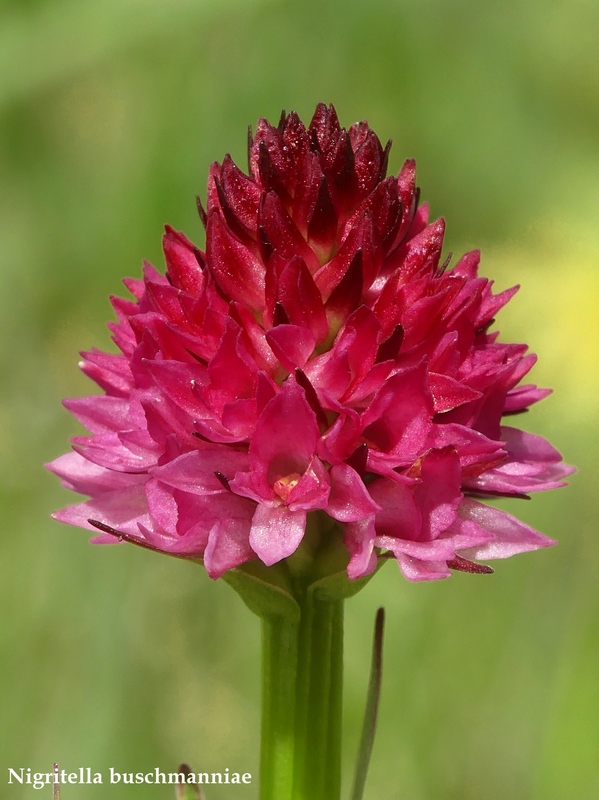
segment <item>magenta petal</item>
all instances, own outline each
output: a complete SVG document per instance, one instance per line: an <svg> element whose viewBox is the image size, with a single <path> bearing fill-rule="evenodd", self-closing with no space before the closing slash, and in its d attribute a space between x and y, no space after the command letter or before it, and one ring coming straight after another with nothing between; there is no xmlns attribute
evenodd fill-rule
<svg viewBox="0 0 599 800"><path fill-rule="evenodd" d="M451 423L434 425L430 433L429 442L432 447L439 448L450 446L457 450L463 474L472 471L478 476L482 468L494 466L506 459L506 452L502 448L503 443L488 438L482 434L463 425Z"/></svg>
<svg viewBox="0 0 599 800"><path fill-rule="evenodd" d="M276 502L276 496L271 485L267 480L267 476L263 470L254 470L245 472L239 471L229 483L230 490L239 496L245 497L260 503L264 502L272 504Z"/></svg>
<svg viewBox="0 0 599 800"><path fill-rule="evenodd" d="M517 285L501 292L496 295L492 295L490 289L489 283L489 290L481 304L476 320L477 327L485 326L508 301L516 294L520 287Z"/></svg>
<svg viewBox="0 0 599 800"><path fill-rule="evenodd" d="M442 450L433 450L422 460L420 476L421 482L414 489L414 498L422 516L423 522L420 537L420 541L428 541L437 539L441 533L450 527L457 515L457 510L462 498L460 487L460 470L459 457L453 448L449 447Z"/></svg>
<svg viewBox="0 0 599 800"><path fill-rule="evenodd" d="M294 553L304 537L307 513L303 510L291 511L285 506L269 507L265 505L258 505L253 516L249 541L251 548L266 565L270 566Z"/></svg>
<svg viewBox="0 0 599 800"><path fill-rule="evenodd" d="M533 384L527 384L513 389L508 392L504 408L504 414L508 414L517 413L526 409L531 405L543 399L552 393L552 389L542 389Z"/></svg>
<svg viewBox="0 0 599 800"><path fill-rule="evenodd" d="M388 536L382 536L378 535L374 541L377 546L391 551L398 559L400 555L405 555L425 561L446 561L453 557L455 551L452 536L444 536L432 541L411 541Z"/></svg>
<svg viewBox="0 0 599 800"><path fill-rule="evenodd" d="M175 536L177 531L178 513L178 507L173 492L172 488L159 481L151 479L145 484L145 491L148 504L149 513L152 519L159 527L161 531L170 536Z"/></svg>
<svg viewBox="0 0 599 800"><path fill-rule="evenodd" d="M345 349L338 348L311 359L304 370L308 378L319 394L319 396L328 395L338 401L349 386L352 376L351 366L348 354Z"/></svg>
<svg viewBox="0 0 599 800"><path fill-rule="evenodd" d="M231 441L244 441L252 435L257 415L257 406L255 398L248 398L246 399L241 399L225 404L222 410L222 421L223 425L231 434Z"/></svg>
<svg viewBox="0 0 599 800"><path fill-rule="evenodd" d="M374 524L374 514L358 521L350 522L344 526L344 542L350 556L350 560L347 568L348 576L352 580L360 578L373 572L377 564L377 558L374 548L374 543L376 534Z"/></svg>
<svg viewBox="0 0 599 800"><path fill-rule="evenodd" d="M206 368L199 364L185 364L170 360L172 361L153 361L147 365L149 372L159 389L165 394L178 406L194 417L200 414L206 415L206 405L198 393L197 388L206 385L208 381Z"/></svg>
<svg viewBox="0 0 599 800"><path fill-rule="evenodd" d="M167 225L163 239L163 249L169 275L174 285L194 295L198 295L203 286L203 278L202 269L198 260L199 252L189 240L181 233Z"/></svg>
<svg viewBox="0 0 599 800"><path fill-rule="evenodd" d="M377 535L384 535L398 539L415 540L419 538L422 525L422 516L414 501L413 492L408 486L386 479L379 479L370 484L369 492L374 502L378 504L381 510L376 514L376 527Z"/></svg>
<svg viewBox="0 0 599 800"><path fill-rule="evenodd" d="M233 299L246 304L251 308L257 310L262 309L264 302L264 267L244 245L231 234L218 212L210 214L207 232L207 247L206 254L208 263L215 280L223 291Z"/></svg>
<svg viewBox="0 0 599 800"><path fill-rule="evenodd" d="M232 303L230 309L231 316L240 327L242 331L242 336L248 357L247 361L251 366L251 360L255 361L256 365L269 372L277 372L279 362L266 341L265 331L249 309L238 303Z"/></svg>
<svg viewBox="0 0 599 800"><path fill-rule="evenodd" d="M249 543L250 521L237 519L235 520L222 520L216 523L210 532L208 542L204 554L204 564L209 575L213 579L219 578L227 571L255 558L255 554Z"/></svg>
<svg viewBox="0 0 599 800"><path fill-rule="evenodd" d="M250 522L256 507L254 503L229 491L224 491L220 494L210 495L193 495L182 492L177 492L176 497L179 510L179 518L177 527L181 540L196 528L201 527L208 534L216 522L220 520L244 520Z"/></svg>
<svg viewBox="0 0 599 800"><path fill-rule="evenodd" d="M556 463L561 461L561 454L547 441L540 436L528 433L511 427L503 426L501 429L501 439L506 442L506 448L512 460L517 461L525 461L551 463Z"/></svg>
<svg viewBox="0 0 599 800"><path fill-rule="evenodd" d="M158 283L151 281L146 281L146 291L148 299L152 305L154 310L160 314L173 325L179 326L184 331L192 331L193 329L189 321L181 302L182 295L182 291L169 284Z"/></svg>
<svg viewBox="0 0 599 800"><path fill-rule="evenodd" d="M348 319L343 330L338 337L335 347L346 352L351 375L351 380L342 400L355 392L373 367L377 354L380 341L381 326L373 312L365 306L360 306Z"/></svg>
<svg viewBox="0 0 599 800"><path fill-rule="evenodd" d="M248 397L254 392L257 370L257 365L251 356L245 344L241 327L230 317L226 320L222 338L214 355L209 363L207 373L211 387L218 387L219 394L224 391L231 401L239 396Z"/></svg>
<svg viewBox="0 0 599 800"><path fill-rule="evenodd" d="M339 463L350 457L360 442L360 428L358 414L348 409L348 413L340 414L333 424L318 443L318 453L321 458L334 464Z"/></svg>
<svg viewBox="0 0 599 800"><path fill-rule="evenodd" d="M120 472L108 469L91 462L80 454L76 452L68 452L46 465L48 469L60 477L63 485L67 488L78 493L91 496L110 490L122 490L145 483L147 476L143 474L133 474Z"/></svg>
<svg viewBox="0 0 599 800"><path fill-rule="evenodd" d="M443 219L439 219L427 226L393 252L390 257L393 263L397 259L401 258L401 271L406 279L423 273L427 268L436 268L438 264L443 242L445 223Z"/></svg>
<svg viewBox="0 0 599 800"><path fill-rule="evenodd" d="M251 468L266 474L271 484L280 477L295 473L304 473L315 451L320 434L315 414L306 399L304 390L298 385L294 378L290 377L283 385L280 392L267 404L257 423L254 435L251 442L249 451Z"/></svg>
<svg viewBox="0 0 599 800"><path fill-rule="evenodd" d="M54 518L61 522L94 531L98 530L89 523L88 519L97 520L117 530L135 536L139 535L138 522L149 525L149 512L143 484L125 489L105 492L92 499L85 502L69 506L53 514Z"/></svg>
<svg viewBox="0 0 599 800"><path fill-rule="evenodd" d="M436 413L441 413L481 398L481 393L476 391L454 379L448 376L434 373L430 373L429 377L430 389L434 404L434 409Z"/></svg>
<svg viewBox="0 0 599 800"><path fill-rule="evenodd" d="M380 451L387 452L401 451L407 460L415 460L421 452L422 443L428 435L431 425L433 406L426 379L426 365L422 363L417 366L398 372L386 381L364 413L362 419L365 439L374 441Z"/></svg>
<svg viewBox="0 0 599 800"><path fill-rule="evenodd" d="M274 353L286 369L291 372L296 368L303 368L316 347L316 340L314 334L307 328L289 324L283 324L269 330L266 334L266 338Z"/></svg>
<svg viewBox="0 0 599 800"><path fill-rule="evenodd" d="M442 534L442 538L451 542L452 549L457 552L463 550L481 546L493 541L494 537L491 532L483 529L471 520L462 519L459 515L450 528Z"/></svg>
<svg viewBox="0 0 599 800"><path fill-rule="evenodd" d="M481 254L479 250L474 250L467 253L461 258L453 269L452 274L465 276L469 280L473 280L477 277Z"/></svg>
<svg viewBox="0 0 599 800"><path fill-rule="evenodd" d="M498 509L489 507L466 498L462 503L459 513L461 518L472 522L487 532L493 534L494 539L488 543L478 547L462 550L460 554L469 559L480 560L509 557L515 554L538 549L557 544L554 540L544 536L512 516Z"/></svg>
<svg viewBox="0 0 599 800"><path fill-rule="evenodd" d="M323 509L327 507L330 490L330 481L328 472L320 460L315 455L311 460L306 470L286 497L284 501L291 510L312 510Z"/></svg>
<svg viewBox="0 0 599 800"><path fill-rule="evenodd" d="M195 496L177 492L178 519L176 532L166 536L163 528L158 524L153 528L140 527L145 538L155 547L172 555L191 558L206 558L206 553L212 537L212 542L223 542L223 559L219 562L219 554L211 552L208 556L208 562L212 557L213 565L208 569L216 572L220 569L228 569L242 562L233 563L242 552L246 553L248 560L254 557L247 544L255 504L224 490L220 495Z"/></svg>
<svg viewBox="0 0 599 800"><path fill-rule="evenodd" d="M127 446L123 441L127 434L103 434L92 437L74 437L72 441L74 450L98 465L112 470L133 473L141 473L145 472L156 463L160 450L145 432L140 432L147 437L145 447L138 447L137 443L131 442L131 446Z"/></svg>
<svg viewBox="0 0 599 800"><path fill-rule="evenodd" d="M574 472L574 468L562 462L560 453L541 437L509 427L501 427L501 433L509 457L502 463L467 482L467 487L482 493L486 491L504 493L526 493L561 487L565 485L564 479Z"/></svg>
<svg viewBox="0 0 599 800"><path fill-rule="evenodd" d="M574 472L575 468L563 463L546 465L541 468L537 465L515 462L506 462L500 467L488 470L476 478L464 481L464 489L483 495L487 494L512 495L526 495L534 492L563 487L568 484L564 479Z"/></svg>
<svg viewBox="0 0 599 800"><path fill-rule="evenodd" d="M260 215L260 223L268 240L273 248L278 252L288 261L295 257L303 260L311 270L318 268L318 261L313 251L305 241L294 222L290 218L275 192L268 192L264 197L263 204Z"/></svg>
<svg viewBox="0 0 599 800"><path fill-rule="evenodd" d="M331 478L332 484L327 509L328 515L341 522L354 522L368 517L381 510L379 505L375 503L369 494L365 485L356 471L346 464L341 464L331 467Z"/></svg>
<svg viewBox="0 0 599 800"><path fill-rule="evenodd" d="M310 329L318 342L324 341L328 335L329 327L321 296L307 267L303 260L298 257L293 257L281 271L279 277L278 298L289 317L291 323Z"/></svg>
<svg viewBox="0 0 599 800"><path fill-rule="evenodd" d="M183 535L174 537L172 536L166 537L162 532L158 533L144 528L141 529L145 539L156 547L169 554L182 557L197 558L203 558L204 552L209 538L210 525L204 520L189 528Z"/></svg>
<svg viewBox="0 0 599 800"><path fill-rule="evenodd" d="M105 396L91 396L64 400L63 404L88 430L94 433L103 433L114 432L131 427L128 419L129 409L129 404L125 398Z"/></svg>
<svg viewBox="0 0 599 800"><path fill-rule="evenodd" d="M132 389L133 379L130 366L126 357L120 354L104 353L95 349L89 352L82 352L83 360L80 365L82 372L97 383L109 396L126 397Z"/></svg>
<svg viewBox="0 0 599 800"><path fill-rule="evenodd" d="M230 156L225 156L220 176L223 188L230 206L245 229L249 231L256 229L257 215L261 194L259 187L235 165Z"/></svg>
<svg viewBox="0 0 599 800"><path fill-rule="evenodd" d="M397 557L398 563L403 574L407 579L413 582L437 580L451 577L451 571L447 566L446 561L425 561L400 553Z"/></svg>

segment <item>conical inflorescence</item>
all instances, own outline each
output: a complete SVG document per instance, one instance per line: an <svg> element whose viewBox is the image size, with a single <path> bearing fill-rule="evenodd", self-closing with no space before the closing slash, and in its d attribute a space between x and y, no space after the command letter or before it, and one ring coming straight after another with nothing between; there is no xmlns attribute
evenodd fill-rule
<svg viewBox="0 0 599 800"><path fill-rule="evenodd" d="M501 343L492 328L496 314L517 289L492 294L492 282L478 276L479 252L466 253L451 269L442 258L444 220L429 223L427 204L420 205L413 160L406 161L397 177L386 177L388 152L365 122L341 129L334 108L320 104L307 128L295 113L283 114L277 128L261 119L248 144L248 174L227 157L210 170L206 208L198 204L206 229L205 253L170 227L163 240L167 271L164 277L148 264L142 280L124 280L133 300L112 299L118 322L110 324L119 354L83 353L82 369L105 393L64 402L91 434L73 439L73 450L49 465L67 487L91 498L55 514L63 522L102 532L93 542L116 542L118 537L164 553L203 561L211 578L258 558L268 567L293 555L302 544L310 514L328 515L320 536L335 535L345 544L350 579L372 573L380 556L395 557L408 580L430 580L449 576L452 569L470 572L491 571L480 562L550 545L551 541L507 513L480 502L494 496L518 497L560 486L571 470L546 440L503 423L549 393L523 381L536 360L523 344Z"/></svg>

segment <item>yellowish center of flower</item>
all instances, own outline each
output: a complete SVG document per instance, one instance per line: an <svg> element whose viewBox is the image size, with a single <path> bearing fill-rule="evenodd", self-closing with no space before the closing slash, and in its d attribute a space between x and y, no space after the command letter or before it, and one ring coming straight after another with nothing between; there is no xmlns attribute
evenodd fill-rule
<svg viewBox="0 0 599 800"><path fill-rule="evenodd" d="M275 481L273 485L273 490L282 500L286 500L301 478L300 474L294 472L280 478Z"/></svg>

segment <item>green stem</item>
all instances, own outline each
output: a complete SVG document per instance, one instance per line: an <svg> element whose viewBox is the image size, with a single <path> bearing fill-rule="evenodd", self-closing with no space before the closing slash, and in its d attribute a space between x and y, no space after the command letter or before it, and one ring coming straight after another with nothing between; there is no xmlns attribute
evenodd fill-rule
<svg viewBox="0 0 599 800"><path fill-rule="evenodd" d="M341 762L342 728L343 676L343 601L339 601L334 605L332 622L331 657L331 666L330 673L332 678L330 690L329 705L328 749L329 769L325 777L324 788L324 797L339 799L341 792Z"/></svg>
<svg viewBox="0 0 599 800"><path fill-rule="evenodd" d="M260 773L261 777L260 800L291 800L293 788L295 705L299 625L285 617L277 616L263 620L263 673L261 751Z"/></svg>
<svg viewBox="0 0 599 800"><path fill-rule="evenodd" d="M339 800L341 778L341 733L343 662L343 600L327 601L318 599L314 592L307 591L299 600L300 614L299 623L280 617L264 619L263 713L262 730L261 786L260 800Z"/></svg>

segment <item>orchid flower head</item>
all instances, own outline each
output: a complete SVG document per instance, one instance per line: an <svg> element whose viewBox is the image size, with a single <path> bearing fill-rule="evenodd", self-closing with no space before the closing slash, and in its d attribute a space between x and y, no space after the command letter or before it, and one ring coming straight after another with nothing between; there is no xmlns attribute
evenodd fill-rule
<svg viewBox="0 0 599 800"><path fill-rule="evenodd" d="M256 560L269 567L289 562L306 545L311 519L328 520L309 548L314 557L333 542L341 549L350 580L371 574L381 559L394 558L407 579L415 581L445 578L454 570L477 573L492 571L480 562L542 547L555 543L484 500L499 496L522 498L533 492L560 487L572 470L546 440L506 424L505 418L526 410L550 392L523 381L536 360L524 344L501 343L492 323L518 287L494 294L490 280L478 276L479 251L467 252L451 269L442 254L445 223L428 220L428 206L419 202L414 160L406 160L397 176L386 177L390 142L384 147L365 121L343 129L332 106L319 105L307 127L294 112L282 115L276 127L262 118L249 141L248 170L243 172L228 155L210 168L206 207L198 203L207 238L204 251L168 225L163 240L166 274L146 264L142 278L124 280L132 300L112 299L117 321L110 326L118 353L84 352L82 369L104 393L64 402L90 434L73 438L73 449L48 465L68 488L90 498L55 513L55 519L93 531L96 543L130 542L159 552L202 562L212 579Z"/></svg>

